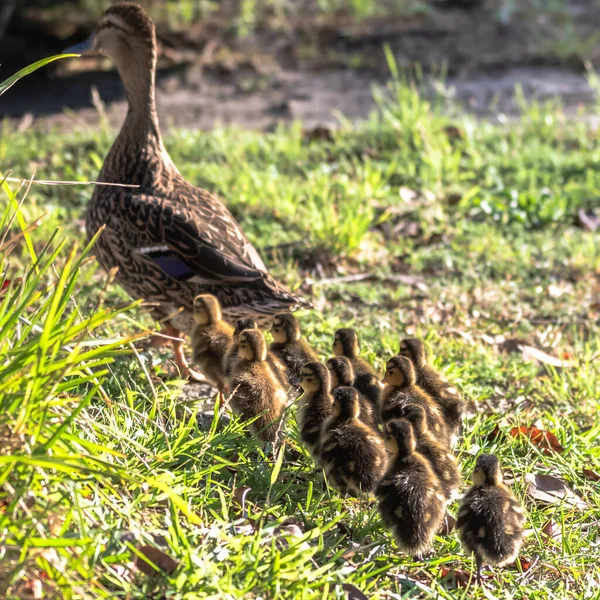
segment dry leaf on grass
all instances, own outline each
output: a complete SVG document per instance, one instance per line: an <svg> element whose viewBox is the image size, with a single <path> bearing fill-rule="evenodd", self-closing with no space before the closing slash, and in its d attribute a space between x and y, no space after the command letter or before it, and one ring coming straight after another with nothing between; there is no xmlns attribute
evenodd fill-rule
<svg viewBox="0 0 600 600"><path fill-rule="evenodd" d="M146 545L141 545L138 550L147 560L140 556L136 556L135 561L136 567L143 573L149 576L160 572L161 571L169 575L173 573L178 568L178 562L162 551L152 546Z"/></svg>
<svg viewBox="0 0 600 600"><path fill-rule="evenodd" d="M242 509L243 517L247 518L246 502L246 498L249 493L252 489L250 486L241 486L240 488L235 488L233 493L233 497L235 501Z"/></svg>
<svg viewBox="0 0 600 600"><path fill-rule="evenodd" d="M510 353L520 352L523 359L528 362L538 362L542 364L552 366L556 368L565 368L575 366L575 362L568 353L563 353L563 358L559 358L551 355L546 352L528 344L526 340L519 338L512 338L502 339L502 336L496 336L493 338L486 336L489 340L496 340L499 350Z"/></svg>
<svg viewBox="0 0 600 600"><path fill-rule="evenodd" d="M367 596L360 590L355 586L351 584L346 583L342 585L342 589L346 592L347 596L346 596L348 600L369 600Z"/></svg>
<svg viewBox="0 0 600 600"><path fill-rule="evenodd" d="M471 574L465 570L459 569L451 569L447 567L442 567L440 571L440 577L443 578L453 575L456 583L456 588L467 588L471 579ZM486 576L482 575L483 580L488 578Z"/></svg>
<svg viewBox="0 0 600 600"><path fill-rule="evenodd" d="M587 508L587 504L580 498L561 480L554 476L528 473L525 478L528 483L527 494L534 499L546 503L551 504L563 502L569 506L574 508L583 509Z"/></svg>
<svg viewBox="0 0 600 600"><path fill-rule="evenodd" d="M578 225L584 229L593 232L600 228L600 216L596 215L593 211L587 211L583 209L579 209L577 215Z"/></svg>
<svg viewBox="0 0 600 600"><path fill-rule="evenodd" d="M600 474L599 474L593 470L587 468L583 468L582 472L585 478L588 480L596 482L600 481Z"/></svg>
<svg viewBox="0 0 600 600"><path fill-rule="evenodd" d="M551 519L546 522L541 531L543 537L552 540L560 544L562 540L562 529L560 525Z"/></svg>
<svg viewBox="0 0 600 600"><path fill-rule="evenodd" d="M447 512L443 523L439 531L439 535L444 536L448 535L455 529L456 523L456 518Z"/></svg>
<svg viewBox="0 0 600 600"><path fill-rule="evenodd" d="M526 427L522 426L513 428L509 431L511 436L517 438L522 436L528 438L531 443L541 449L542 449L545 454L562 453L564 449L554 434L550 432L542 430L536 427Z"/></svg>

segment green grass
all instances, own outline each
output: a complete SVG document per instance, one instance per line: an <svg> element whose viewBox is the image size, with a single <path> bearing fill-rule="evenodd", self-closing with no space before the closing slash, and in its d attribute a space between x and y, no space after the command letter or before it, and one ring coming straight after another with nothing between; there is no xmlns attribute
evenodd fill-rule
<svg viewBox="0 0 600 600"><path fill-rule="evenodd" d="M336 131L333 142L308 142L299 125L266 134L231 129L212 132L170 131L165 144L187 178L220 194L266 257L275 275L309 296L319 309L300 317L307 336L326 358L334 330L344 323L359 328L364 354L380 368L406 332L426 338L436 363L471 401L457 458L466 479L480 451L497 453L528 513L529 536L520 555L533 566L524 573L515 565L496 570L488 582L496 598L597 598L600 512L598 484L584 478L583 467L600 472L600 359L598 296L600 281L600 236L575 227L576 210L593 208L599 195L597 133L581 122L567 122L558 106L523 104L523 117L509 127L476 121L439 99L426 99L417 85L397 76L387 91L376 92L381 109L366 123ZM453 572L471 571L473 561L462 554L456 533L437 538L431 555L421 562L400 554L370 500L344 500L327 488L300 444L293 416L289 419L282 464L247 434L243 422L221 419L204 432L196 423L205 399L182 396L167 355L145 349L132 338L153 324L140 307L128 307L124 296L83 252L66 248L83 237L83 211L92 188L33 186L27 195L10 183L16 198L7 206L2 226L16 236L19 226L8 222L19 199L23 227L45 213L42 224L5 256L2 271L8 279L24 278L23 283L9 288L0 301L0 596L19 599L39 586L49 598L344 598L341 583L352 583L371 598L483 598L483 592L455 586ZM6 122L0 138L0 169L15 176L93 181L114 133L15 133ZM554 474L583 496L588 508L540 504L526 496L526 473ZM489 342L498 335L521 338L558 356L567 352L577 357L575 368L545 371ZM132 565L143 544L156 545L180 563L173 575L147 577ZM535 424L556 434L565 452L549 455L507 433L512 426ZM540 532L550 518L562 529L562 540L549 540ZM234 490L250 485L245 519ZM358 274L370 278L359 282L343 279ZM10 92L18 101L18 84Z"/></svg>

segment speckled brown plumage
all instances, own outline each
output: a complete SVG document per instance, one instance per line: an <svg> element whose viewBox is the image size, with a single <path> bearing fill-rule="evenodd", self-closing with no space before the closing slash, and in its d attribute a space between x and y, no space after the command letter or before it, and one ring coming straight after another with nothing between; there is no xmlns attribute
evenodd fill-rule
<svg viewBox="0 0 600 600"><path fill-rule="evenodd" d="M477 567L477 580L481 584L481 568L483 561L499 567L516 559L523 540L524 510L509 488L503 484L501 471L498 459L493 455L482 454L477 459L475 471L472 476L473 484L463 498L459 510L456 524L462 544L467 551L475 554Z"/></svg>
<svg viewBox="0 0 600 600"><path fill-rule="evenodd" d="M445 497L440 489L439 482L427 460L416 451L416 440L410 423L403 419L386 423L386 446L391 454L386 472L375 492L378 502L379 513L387 527L391 529L400 550L418 556L430 548L435 534L441 526L445 512Z"/></svg>
<svg viewBox="0 0 600 600"><path fill-rule="evenodd" d="M360 495L373 491L385 470L387 458L380 434L359 420L360 406L358 392L353 388L345 387L334 390L334 403L331 417L323 424L321 450L321 458L329 483L343 494Z"/></svg>
<svg viewBox="0 0 600 600"><path fill-rule="evenodd" d="M382 421L385 423L393 420L402 418L404 407L409 404L416 404L422 406L426 414L428 428L436 438L440 439L449 445L449 435L440 410L432 398L416 385L416 376L413 364L408 358L398 356L390 359L386 366L386 372L384 380L385 386L382 393Z"/></svg>
<svg viewBox="0 0 600 600"><path fill-rule="evenodd" d="M106 227L95 245L95 253L101 265L108 270L118 266L117 282L133 297L156 303L155 317L168 320L175 328L189 333L193 325L192 313L193 299L200 294L211 294L219 298L225 319L232 321L239 317L263 319L307 303L289 292L270 275L257 252L244 235L239 225L218 198L207 191L193 186L184 179L165 150L160 134L154 99L156 55L154 26L141 7L130 3L120 3L111 7L103 16L96 31L96 48L113 58L125 86L129 109L120 133L105 160L98 179L103 182L122 183L138 185L137 189L96 186L88 208L85 227L90 238L102 227ZM103 45L109 34L112 43Z"/></svg>
<svg viewBox="0 0 600 600"><path fill-rule="evenodd" d="M331 416L333 400L330 390L330 381L329 372L325 366L317 362L308 362L302 366L299 375L299 382L304 392L298 400L298 407L296 415L301 439L315 462L320 465L321 431L325 421Z"/></svg>
<svg viewBox="0 0 600 600"><path fill-rule="evenodd" d="M284 313L274 316L271 332L274 339L270 346L270 352L276 356L285 365L287 373L287 378L290 385L295 386L299 385L299 376L302 366L308 362L318 362L318 355L306 340L302 338L299 324L297 319L290 313Z"/></svg>
<svg viewBox="0 0 600 600"><path fill-rule="evenodd" d="M355 377L367 373L372 375L376 375L375 371L371 365L365 360L359 356L360 348L358 337L356 331L350 328L342 328L335 332L333 345L332 349L335 356L344 356L348 358L352 364Z"/></svg>
<svg viewBox="0 0 600 600"><path fill-rule="evenodd" d="M250 329L242 332L239 337L238 359L234 368L231 380L231 393L229 397L229 402L232 409L246 421L253 419L250 428L261 440L272 442L276 441L282 415L287 399L286 393L266 360L267 356L266 342L261 331L257 329Z"/></svg>
<svg viewBox="0 0 600 600"><path fill-rule="evenodd" d="M416 338L406 338L400 341L400 355L409 358L415 367L417 377L416 384L428 393L439 406L451 436L451 443L453 446L460 432L464 407L464 403L457 388L446 380L428 363L427 351L423 342Z"/></svg>

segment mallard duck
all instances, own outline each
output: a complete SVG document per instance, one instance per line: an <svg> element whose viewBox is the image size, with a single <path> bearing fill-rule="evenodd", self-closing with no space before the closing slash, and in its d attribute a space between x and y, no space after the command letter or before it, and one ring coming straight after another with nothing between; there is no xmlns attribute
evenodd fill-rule
<svg viewBox="0 0 600 600"><path fill-rule="evenodd" d="M438 479L443 493L448 501L455 499L461 483L461 478L454 454L450 450L444 441L440 441L429 432L427 425L426 413L422 406L415 404L408 404L403 407L401 414L412 425L416 441L416 451L427 459Z"/></svg>
<svg viewBox="0 0 600 600"><path fill-rule="evenodd" d="M427 427L436 438L449 444L449 434L443 420L442 414L438 406L429 395L416 385L416 373L412 362L405 357L397 356L390 359L386 365L386 372L383 381L385 385L382 394L382 419L384 423L396 419L402 418L404 407L409 404L418 404L424 408L427 419Z"/></svg>
<svg viewBox="0 0 600 600"><path fill-rule="evenodd" d="M356 331L350 328L342 328L335 332L332 349L335 356L344 356L348 358L352 364L355 376L356 377L365 373L375 375L375 371L368 362L359 356L360 348L358 337Z"/></svg>
<svg viewBox="0 0 600 600"><path fill-rule="evenodd" d="M133 298L141 298L156 305L153 315L166 326L165 331L174 341L175 360L183 376L190 373L179 332L191 333L193 325L193 299L200 294L211 294L219 298L225 320L232 322L241 316L269 322L274 314L310 304L291 293L270 275L263 261L227 208L210 192L193 186L185 180L169 156L162 142L155 104L156 36L153 22L138 4L119 1L104 12L88 45L90 49L109 57L115 64L125 88L128 105L127 116L117 138L105 159L98 181L139 186L135 188L96 185L87 211L86 222L87 235L91 238L104 227L94 249L98 261L107 270L118 268L117 281Z"/></svg>
<svg viewBox="0 0 600 600"><path fill-rule="evenodd" d="M342 387L354 387L355 376L352 364L349 359L344 356L340 356L331 358L327 361L327 367L330 373L331 391L335 390ZM373 404L372 400L359 391L359 401L361 406L360 419L369 426L377 429L380 421L380 411L378 406ZM363 375L368 377L368 374Z"/></svg>
<svg viewBox="0 0 600 600"><path fill-rule="evenodd" d="M221 309L218 299L211 295L199 295L194 300L193 316L195 323L191 335L191 343L193 351L193 362L198 366L205 377L222 392L228 392L225 358L233 341L233 327L222 320Z"/></svg>
<svg viewBox="0 0 600 600"><path fill-rule="evenodd" d="M433 367L428 364L427 350L423 342L416 338L406 338L401 340L399 354L410 359L415 367L417 378L417 385L430 395L439 406L451 436L451 445L454 445L460 431L464 409L464 403L457 388L444 379Z"/></svg>
<svg viewBox="0 0 600 600"><path fill-rule="evenodd" d="M467 551L475 554L477 570L477 582L481 585L481 568L484 561L491 565L501 566L515 560L520 549L523 540L524 510L509 488L503 484L503 477L499 462L496 456L482 453L477 459L472 479L473 484L463 498L459 510L456 524L462 544Z"/></svg>
<svg viewBox="0 0 600 600"><path fill-rule="evenodd" d="M297 386L299 382L300 373L302 366L308 362L318 362L318 356L306 340L301 337L300 326L297 319L290 313L282 313L274 317L271 332L274 341L270 346L270 352L276 356L285 365L287 372L287 378L290 385Z"/></svg>
<svg viewBox="0 0 600 600"><path fill-rule="evenodd" d="M330 379L329 372L325 366L317 362L308 362L302 366L299 375L299 383L304 392L298 401L297 419L301 438L316 464L320 464L321 429L326 419L330 417L332 412L333 398L330 391Z"/></svg>
<svg viewBox="0 0 600 600"><path fill-rule="evenodd" d="M324 467L329 483L343 494L360 495L373 491L385 470L387 458L383 442L379 433L369 427L359 419L360 413L360 405L358 391L350 387L344 387L335 389L332 415L323 423L321 449L321 462Z"/></svg>
<svg viewBox="0 0 600 600"><path fill-rule="evenodd" d="M378 500L379 512L385 525L390 528L401 551L414 555L420 555L430 548L435 534L439 529L444 519L446 498L441 490L438 479L427 460L416 451L416 439L411 425L407 420L403 419L386 423L385 445L390 454L387 471L374 492Z"/></svg>
<svg viewBox="0 0 600 600"><path fill-rule="evenodd" d="M243 330L239 336L238 359L234 368L231 380L229 402L234 412L240 414L246 421L254 419L251 425L252 431L256 433L261 440L271 442L276 442L281 416L287 402L287 394L267 361L267 346L262 332L257 329Z"/></svg>

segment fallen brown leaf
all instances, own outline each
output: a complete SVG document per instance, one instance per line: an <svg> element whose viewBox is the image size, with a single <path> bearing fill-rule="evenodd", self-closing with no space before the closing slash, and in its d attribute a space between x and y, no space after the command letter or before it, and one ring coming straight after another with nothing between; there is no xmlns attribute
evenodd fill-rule
<svg viewBox="0 0 600 600"><path fill-rule="evenodd" d="M532 362L539 362L545 365L548 365L559 368L565 368L575 366L575 361L571 360L563 360L547 353L537 348L526 345L521 347L522 356L525 361Z"/></svg>
<svg viewBox="0 0 600 600"><path fill-rule="evenodd" d="M580 498L561 480L554 476L528 473L525 478L528 483L527 494L534 499L546 503L551 504L563 502L568 505L574 508L583 509L587 508L587 504Z"/></svg>
<svg viewBox="0 0 600 600"><path fill-rule="evenodd" d="M522 426L513 428L509 431L512 437L526 437L534 445L542 449L545 454L560 453L565 451L554 434L550 432L542 430L536 427L526 427Z"/></svg>
<svg viewBox="0 0 600 600"><path fill-rule="evenodd" d="M178 562L162 551L152 546L146 545L141 545L138 550L147 560L139 556L135 557L135 565L141 572L149 576L160 572L158 569L169 575L173 573L178 568Z"/></svg>
<svg viewBox="0 0 600 600"><path fill-rule="evenodd" d="M600 474L599 474L593 470L587 468L583 468L582 472L585 478L591 481L595 482L600 481Z"/></svg>
<svg viewBox="0 0 600 600"><path fill-rule="evenodd" d="M438 533L443 536L449 535L455 528L456 524L456 518L447 512L443 523Z"/></svg>
<svg viewBox="0 0 600 600"><path fill-rule="evenodd" d="M346 583L342 584L342 588L347 594L347 600L369 600L367 596L360 590L355 586L351 584Z"/></svg>
<svg viewBox="0 0 600 600"><path fill-rule="evenodd" d="M451 569L447 567L442 567L440 571L440 577L443 578L453 575L457 587L464 588L468 586L471 579L471 574L465 570L459 569Z"/></svg>
<svg viewBox="0 0 600 600"><path fill-rule="evenodd" d="M253 489L249 486L241 486L240 488L235 488L233 493L233 497L235 501L242 509L243 518L247 518L246 501L247 494Z"/></svg>
<svg viewBox="0 0 600 600"><path fill-rule="evenodd" d="M577 214L577 219L578 223L583 229L594 232L600 227L600 216L596 215L593 211L587 211L583 209L580 209Z"/></svg>
<svg viewBox="0 0 600 600"><path fill-rule="evenodd" d="M541 531L542 535L548 539L556 542L561 544L562 538L562 529L560 525L553 520L551 519L546 522Z"/></svg>

